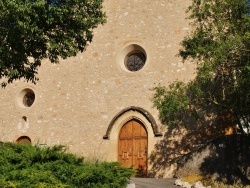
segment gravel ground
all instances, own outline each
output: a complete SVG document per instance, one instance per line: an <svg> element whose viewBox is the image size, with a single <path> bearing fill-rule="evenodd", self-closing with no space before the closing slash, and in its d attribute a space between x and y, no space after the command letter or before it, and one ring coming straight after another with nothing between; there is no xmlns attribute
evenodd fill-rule
<svg viewBox="0 0 250 188"><path fill-rule="evenodd" d="M175 179L171 178L167 179L163 179L147 178L131 178L131 182L128 184L127 188L174 188L178 187L174 185Z"/></svg>

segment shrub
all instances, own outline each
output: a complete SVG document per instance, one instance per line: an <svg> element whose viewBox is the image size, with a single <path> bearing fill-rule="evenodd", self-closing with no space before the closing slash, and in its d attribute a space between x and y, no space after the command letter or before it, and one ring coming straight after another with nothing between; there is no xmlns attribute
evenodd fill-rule
<svg viewBox="0 0 250 188"><path fill-rule="evenodd" d="M98 162L100 161L88 162L84 160L85 159L66 152L65 146L56 146L44 148L41 148L37 146L23 145L25 144L19 145L11 143L0 143L0 187L7 188L20 188L27 187L46 188L74 188L79 187L83 188L87 187L96 188L117 188L126 187L127 181L134 173L132 168L124 168L117 162Z"/></svg>

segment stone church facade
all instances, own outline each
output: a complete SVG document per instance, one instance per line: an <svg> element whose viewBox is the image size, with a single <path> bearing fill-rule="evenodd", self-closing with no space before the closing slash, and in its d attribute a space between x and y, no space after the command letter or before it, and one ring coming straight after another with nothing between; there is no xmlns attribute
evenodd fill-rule
<svg viewBox="0 0 250 188"><path fill-rule="evenodd" d="M48 60L44 60L38 72L39 81L35 84L20 80L8 85L5 89L1 89L0 96L0 135L1 141L22 142L30 142L34 145L49 146L61 144L68 147L69 151L86 157L112 161L120 161L126 165L133 165L142 171L142 176L146 175L150 170L148 159L157 141L161 140L165 130L158 118L158 113L150 100L153 94L152 88L159 83L166 85L176 80L187 81L194 77L194 67L188 63L183 64L180 58L176 56L180 47L180 43L184 36L191 30L187 20L186 10L191 1L185 0L135 0L131 1L123 0L104 0L104 10L107 15L107 22L94 30L93 42L89 44L86 50L75 57L60 61L60 64L51 64Z"/></svg>

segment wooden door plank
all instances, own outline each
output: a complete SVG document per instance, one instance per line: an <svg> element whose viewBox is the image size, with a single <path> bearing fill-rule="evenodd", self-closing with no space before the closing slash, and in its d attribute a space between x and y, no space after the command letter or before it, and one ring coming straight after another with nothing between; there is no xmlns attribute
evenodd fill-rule
<svg viewBox="0 0 250 188"><path fill-rule="evenodd" d="M121 128L119 135L118 148L118 161L120 161L123 165L124 166L128 167L133 166L134 169L137 170L137 175L143 177L147 176L147 134L146 130L142 124L137 121L133 120L132 120L128 122Z"/></svg>

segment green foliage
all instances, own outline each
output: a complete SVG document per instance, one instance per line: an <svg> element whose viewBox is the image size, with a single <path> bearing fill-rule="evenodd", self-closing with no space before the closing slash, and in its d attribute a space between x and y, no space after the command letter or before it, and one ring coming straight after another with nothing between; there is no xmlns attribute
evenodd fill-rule
<svg viewBox="0 0 250 188"><path fill-rule="evenodd" d="M88 43L91 42L93 35L93 29L105 22L105 15L102 11L102 0L20 0L12 1L0 0L0 42L0 78L6 78L9 83L16 79L24 78L27 80L36 81L37 68L41 65L41 59L48 58L53 63L59 63L59 57L64 59L71 56L75 56L79 51L83 51ZM3 87L8 83L2 82Z"/></svg>
<svg viewBox="0 0 250 188"><path fill-rule="evenodd" d="M173 128L177 126L183 126L187 128L193 124L197 124L199 117L199 109L202 107L193 105L198 102L199 102L199 98L202 96L203 92L197 85L195 82L191 82L188 84L181 82L175 82L170 84L168 88L164 86L159 85L153 89L155 93L152 99L155 109L156 107L159 111L160 120L165 124Z"/></svg>
<svg viewBox="0 0 250 188"><path fill-rule="evenodd" d="M106 162L87 162L82 158L77 157L74 155L65 152L65 147L61 146L56 146L49 148L39 148L38 146L18 145L11 143L1 143L0 146L0 187L19 188L25 187L56 188L86 187L95 188L115 188L126 187L127 181L133 174L133 170L130 168L122 168L119 163L115 162L110 163Z"/></svg>
<svg viewBox="0 0 250 188"><path fill-rule="evenodd" d="M185 60L191 60L197 63L197 75L194 80L182 86L183 89L176 93L177 97L172 97L176 89L171 86L161 91L163 87L156 88L156 97L152 98L155 105L160 112L161 119L165 119L164 123L177 125L180 121L174 121L173 118L181 118L179 113L188 107L188 114L198 115L204 119L210 112L205 109L213 110L215 114L221 111L227 112L233 115L233 121L241 126L241 128L250 126L249 116L250 108L250 25L250 6L247 0L194 0L188 11L194 28L193 32L182 41L182 48L178 54ZM173 105L175 109L171 112ZM183 95L187 97L178 97ZM242 123L244 118L246 121ZM177 110L179 108L182 110Z"/></svg>
<svg viewBox="0 0 250 188"><path fill-rule="evenodd" d="M155 93L153 97L154 105L159 111L161 121L166 124L170 126L177 124L182 124L183 122L183 118L182 118L186 111L188 107L188 98L185 94L186 87L184 83L180 82L175 82L169 86L169 90L168 91L166 87L160 85L154 88Z"/></svg>

